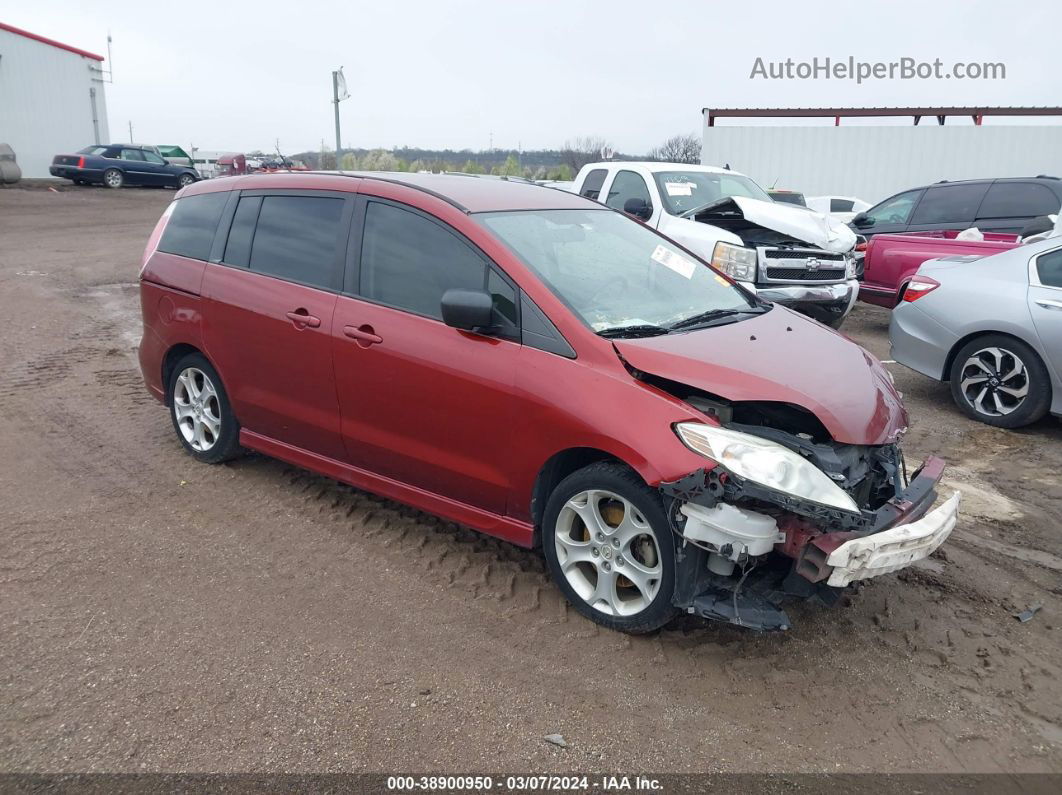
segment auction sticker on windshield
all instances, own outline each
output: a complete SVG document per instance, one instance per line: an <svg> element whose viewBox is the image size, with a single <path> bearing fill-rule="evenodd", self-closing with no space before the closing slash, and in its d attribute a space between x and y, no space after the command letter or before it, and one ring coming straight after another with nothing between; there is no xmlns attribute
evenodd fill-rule
<svg viewBox="0 0 1062 795"><path fill-rule="evenodd" d="M658 245L651 255L651 259L661 264L688 279L692 278L697 266L697 263L686 258L662 245Z"/></svg>

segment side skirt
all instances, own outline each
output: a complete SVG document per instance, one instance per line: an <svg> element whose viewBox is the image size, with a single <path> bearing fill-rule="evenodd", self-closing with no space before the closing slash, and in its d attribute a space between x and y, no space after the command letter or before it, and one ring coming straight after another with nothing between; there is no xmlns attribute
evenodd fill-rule
<svg viewBox="0 0 1062 795"><path fill-rule="evenodd" d="M372 493L401 502L421 510L464 525L523 547L531 549L533 542L533 526L525 522L491 513L422 489L354 467L346 463L310 452L242 428L239 441L244 447L326 476Z"/></svg>

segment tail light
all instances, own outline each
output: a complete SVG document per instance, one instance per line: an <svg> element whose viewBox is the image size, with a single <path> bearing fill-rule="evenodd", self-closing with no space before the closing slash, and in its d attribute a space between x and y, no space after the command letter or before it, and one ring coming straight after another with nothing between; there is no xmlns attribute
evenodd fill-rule
<svg viewBox="0 0 1062 795"><path fill-rule="evenodd" d="M854 251L861 252L865 252L867 248L867 241L862 241L864 242L860 242L855 246Z"/></svg>
<svg viewBox="0 0 1062 795"><path fill-rule="evenodd" d="M80 156L78 160L77 166L80 170L84 168L85 160L84 156Z"/></svg>
<svg viewBox="0 0 1062 795"><path fill-rule="evenodd" d="M903 295L902 300L906 302L912 302L934 290L940 286L939 282L929 277L916 275L908 284Z"/></svg>

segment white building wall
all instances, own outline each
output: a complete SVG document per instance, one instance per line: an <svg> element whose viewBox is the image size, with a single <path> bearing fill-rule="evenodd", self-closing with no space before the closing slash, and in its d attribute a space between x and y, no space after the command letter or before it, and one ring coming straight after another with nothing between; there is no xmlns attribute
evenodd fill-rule
<svg viewBox="0 0 1062 795"><path fill-rule="evenodd" d="M99 142L110 143L104 85L99 79L102 63L92 59L0 28L0 142L11 144L23 175L28 178L50 177L48 169L54 154L72 152L97 142L90 91L94 88Z"/></svg>
<svg viewBox="0 0 1062 795"><path fill-rule="evenodd" d="M843 117L839 126L704 126L702 164L729 167L752 177L764 187L775 186L803 192L807 196L834 194L859 197L873 204L900 191L943 180L1049 175L1062 177L1062 126L1047 125L1001 126L939 126L934 119L923 119L919 126L845 126Z"/></svg>

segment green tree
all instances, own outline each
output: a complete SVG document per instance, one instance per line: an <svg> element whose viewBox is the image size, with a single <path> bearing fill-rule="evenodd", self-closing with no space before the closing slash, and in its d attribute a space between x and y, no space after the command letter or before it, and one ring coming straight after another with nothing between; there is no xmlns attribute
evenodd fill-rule
<svg viewBox="0 0 1062 795"><path fill-rule="evenodd" d="M510 176L519 176L523 173L521 167L516 155L510 154L501 168L500 174Z"/></svg>

